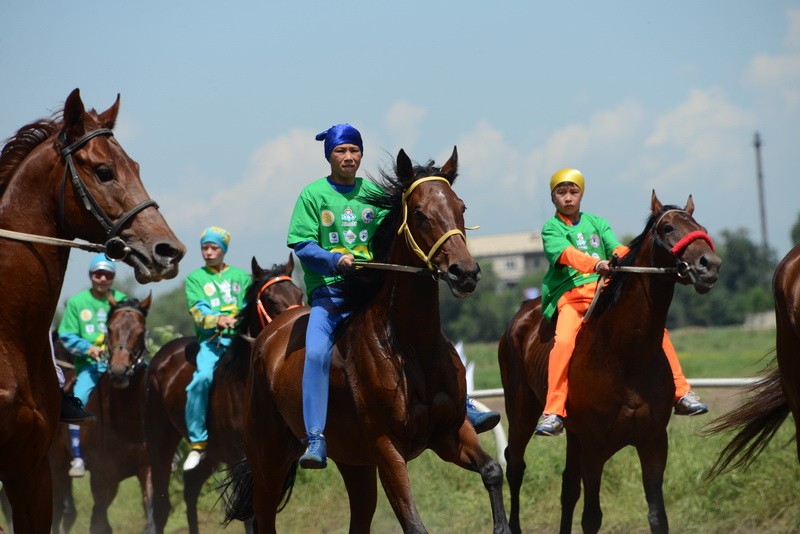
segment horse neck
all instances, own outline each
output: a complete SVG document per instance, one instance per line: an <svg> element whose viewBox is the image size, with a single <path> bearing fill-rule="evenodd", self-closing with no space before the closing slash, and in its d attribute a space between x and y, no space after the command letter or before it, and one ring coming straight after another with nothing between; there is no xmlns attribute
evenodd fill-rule
<svg viewBox="0 0 800 534"><path fill-rule="evenodd" d="M22 333L42 330L42 340L54 314L63 283L69 256L69 248L25 243L0 237L0 265L6 266L0 281L0 291L4 296L4 306L0 307L0 317ZM0 199L0 228L50 237L58 236L56 220L59 177L64 168L58 157L48 157L47 151L53 148L48 139L34 150L21 164L10 180Z"/></svg>
<svg viewBox="0 0 800 534"><path fill-rule="evenodd" d="M394 334L395 338L413 347L429 347L441 334L441 328L438 283L432 276L395 272L390 272L386 277L384 284L373 302L376 309L369 311L383 317ZM401 239L396 239L389 257L389 262L401 265L413 265L415 260Z"/></svg>

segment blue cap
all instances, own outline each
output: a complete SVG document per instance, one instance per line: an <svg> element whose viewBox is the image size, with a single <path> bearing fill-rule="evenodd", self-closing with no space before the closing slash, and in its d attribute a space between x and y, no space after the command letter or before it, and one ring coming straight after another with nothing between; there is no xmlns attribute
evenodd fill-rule
<svg viewBox="0 0 800 534"><path fill-rule="evenodd" d="M104 253L99 253L94 256L90 262L89 267L89 275L97 271L104 271L114 273L116 272L116 268L114 262L107 257Z"/></svg>
<svg viewBox="0 0 800 534"><path fill-rule="evenodd" d="M222 249L223 253L227 253L231 235L228 231L223 228L215 226L212 226L205 229L201 235L201 239L200 242L201 246L206 243L213 243L217 245Z"/></svg>
<svg viewBox="0 0 800 534"><path fill-rule="evenodd" d="M355 144L363 153L363 144L360 132L356 128L346 123L334 125L327 130L316 135L316 140L320 141L324 141L324 151L326 159L330 161L330 156L334 148L342 144Z"/></svg>

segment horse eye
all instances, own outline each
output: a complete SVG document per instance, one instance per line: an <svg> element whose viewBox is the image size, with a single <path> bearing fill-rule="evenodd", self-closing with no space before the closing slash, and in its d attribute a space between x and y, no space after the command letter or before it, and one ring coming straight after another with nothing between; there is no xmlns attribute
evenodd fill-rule
<svg viewBox="0 0 800 534"><path fill-rule="evenodd" d="M671 232L674 231L674 227L671 225L667 224L662 227L662 231L666 234Z"/></svg>
<svg viewBox="0 0 800 534"><path fill-rule="evenodd" d="M104 166L99 166L95 171L96 176L101 182L105 183L114 180L114 173L112 169L108 167Z"/></svg>
<svg viewBox="0 0 800 534"><path fill-rule="evenodd" d="M428 218L421 212L417 210L414 211L414 216L417 221L421 223L424 223L428 221Z"/></svg>

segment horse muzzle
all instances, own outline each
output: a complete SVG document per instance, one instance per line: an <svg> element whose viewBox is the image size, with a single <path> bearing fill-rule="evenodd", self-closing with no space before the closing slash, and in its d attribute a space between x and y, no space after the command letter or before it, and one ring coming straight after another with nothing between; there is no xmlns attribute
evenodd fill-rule
<svg viewBox="0 0 800 534"><path fill-rule="evenodd" d="M722 261L721 258L714 253L707 253L700 256L689 265L688 272L688 277L696 292L700 294L705 294L711 290L718 280Z"/></svg>
<svg viewBox="0 0 800 534"><path fill-rule="evenodd" d="M453 295L459 298L465 298L469 296L474 292L481 277L481 272L480 267L476 262L473 267L468 269L457 263L450 265L443 277L446 281Z"/></svg>

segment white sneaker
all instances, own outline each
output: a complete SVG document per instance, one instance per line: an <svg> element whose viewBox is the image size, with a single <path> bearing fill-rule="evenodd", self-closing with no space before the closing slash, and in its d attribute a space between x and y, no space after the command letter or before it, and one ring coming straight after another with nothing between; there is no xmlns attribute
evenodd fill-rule
<svg viewBox="0 0 800 534"><path fill-rule="evenodd" d="M82 458L78 457L71 460L70 468L68 473L70 477L83 477L86 471L84 461Z"/></svg>
<svg viewBox="0 0 800 534"><path fill-rule="evenodd" d="M205 451L195 450L191 450L186 459L183 465L183 470L186 471L196 468L206 455Z"/></svg>

